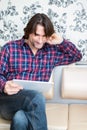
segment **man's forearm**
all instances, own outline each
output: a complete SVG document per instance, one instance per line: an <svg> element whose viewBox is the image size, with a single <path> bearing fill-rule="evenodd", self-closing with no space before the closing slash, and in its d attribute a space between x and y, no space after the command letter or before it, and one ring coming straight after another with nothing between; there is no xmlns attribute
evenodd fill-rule
<svg viewBox="0 0 87 130"><path fill-rule="evenodd" d="M71 42L68 41L64 39L62 43L60 44L58 44L59 49L65 54L70 57L72 57L74 61L78 61L81 60L82 56L81 52L79 52L81 51L77 49L75 45Z"/></svg>

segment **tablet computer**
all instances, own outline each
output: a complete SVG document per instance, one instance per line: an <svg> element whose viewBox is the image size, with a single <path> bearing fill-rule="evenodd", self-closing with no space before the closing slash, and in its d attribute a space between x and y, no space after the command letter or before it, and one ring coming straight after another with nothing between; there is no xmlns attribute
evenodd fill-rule
<svg viewBox="0 0 87 130"><path fill-rule="evenodd" d="M29 90L34 90L44 93L50 91L50 88L51 90L54 85L54 83L52 82L36 81L26 80L13 79L13 82L22 86L23 86L24 89Z"/></svg>

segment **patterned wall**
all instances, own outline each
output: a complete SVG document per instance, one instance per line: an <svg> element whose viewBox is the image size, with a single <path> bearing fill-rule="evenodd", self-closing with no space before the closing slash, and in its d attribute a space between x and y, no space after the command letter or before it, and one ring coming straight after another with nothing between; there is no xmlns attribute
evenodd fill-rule
<svg viewBox="0 0 87 130"><path fill-rule="evenodd" d="M44 13L48 15L52 21L54 25L56 32L59 33L65 38L73 42L81 51L83 55L83 57L82 61L87 61L87 0L0 0L0 44L1 46L5 44L7 42L11 40L13 40L21 38L23 34L23 29L26 25L28 21L34 14L39 12Z"/></svg>

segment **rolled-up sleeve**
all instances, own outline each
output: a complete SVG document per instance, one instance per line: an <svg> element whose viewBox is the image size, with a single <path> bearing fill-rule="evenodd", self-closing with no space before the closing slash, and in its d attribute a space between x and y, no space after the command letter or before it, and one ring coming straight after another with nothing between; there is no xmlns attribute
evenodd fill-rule
<svg viewBox="0 0 87 130"><path fill-rule="evenodd" d="M76 45L71 42L69 42L69 41L64 39L62 43L58 45L57 46L56 54L57 53L55 56L55 61L56 65L64 65L73 63L81 60L82 59L82 55L80 51L81 50L77 50L79 49L75 46Z"/></svg>

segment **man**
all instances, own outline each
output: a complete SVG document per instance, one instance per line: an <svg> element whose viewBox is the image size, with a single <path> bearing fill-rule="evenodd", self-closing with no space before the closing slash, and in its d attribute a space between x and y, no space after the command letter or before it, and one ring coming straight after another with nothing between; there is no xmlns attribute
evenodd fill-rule
<svg viewBox="0 0 87 130"><path fill-rule="evenodd" d="M4 45L1 52L0 65L0 112L2 117L6 119L12 119L11 127L10 130L47 130L47 124L45 110L45 100L44 98L39 92L31 90L24 90L23 87L16 84L11 80L16 79L32 80L45 81L49 81L50 76L52 71L55 66L69 64L81 60L82 56L80 52L75 46L74 44L64 39L60 36L59 36L55 33L53 25L48 17L44 14L42 14L38 13L31 18L27 25L24 29L24 35L22 39L14 41L12 41Z"/></svg>

